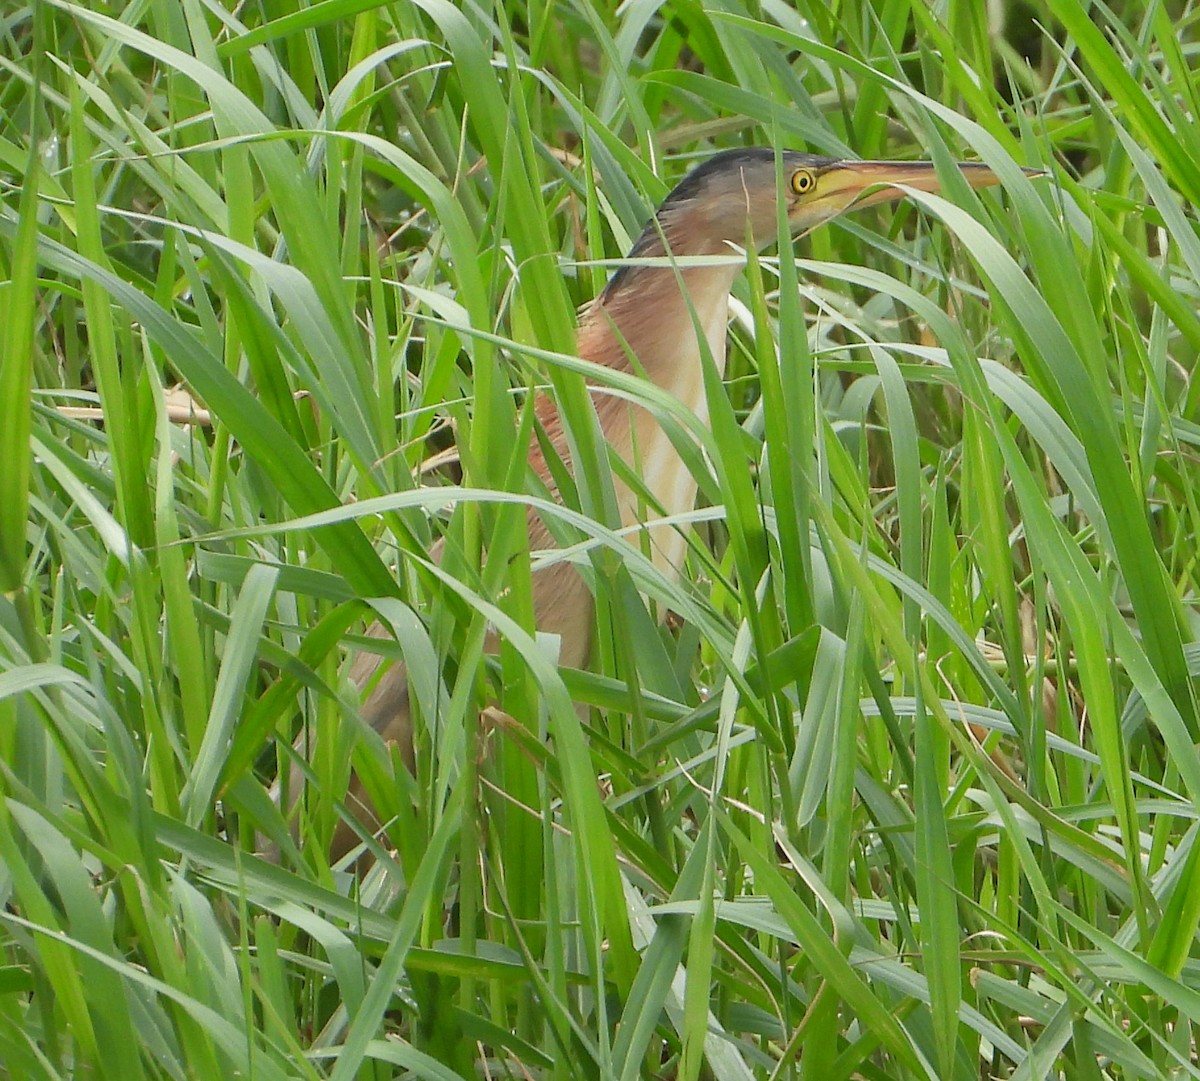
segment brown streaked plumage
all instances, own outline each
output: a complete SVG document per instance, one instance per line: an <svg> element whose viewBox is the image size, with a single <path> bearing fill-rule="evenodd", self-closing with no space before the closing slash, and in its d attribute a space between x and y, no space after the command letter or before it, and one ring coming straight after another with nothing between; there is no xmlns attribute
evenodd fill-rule
<svg viewBox="0 0 1200 1081"><path fill-rule="evenodd" d="M799 235L851 209L899 199L906 193L894 185L934 192L941 187L931 162L861 162L780 151L782 186L778 183L775 151L750 148L717 154L690 172L667 197L632 248L629 258L729 256L750 242L759 247L776 240L778 204L783 203L793 235ZM703 266L622 266L582 318L578 336L578 355L594 363L626 371L638 371L674 396L704 421L707 417L701 372L701 349L692 315L698 320L714 361L723 371L729 291L740 268L735 261ZM645 486L668 517L691 510L698 487L651 413L612 395L593 394L599 422L612 449L640 470ZM534 577L534 607L539 630L561 636L560 663L571 668L585 665L590 650L593 615L591 593L569 564L558 564ZM363 653L354 662L350 676L359 688L371 687L361 715L386 742L398 745L410 770L413 765L413 738L405 669L397 663L377 677L379 658ZM653 558L665 569L677 569L686 544L677 530L663 525L651 531ZM567 462L566 441L553 402L548 397L538 402L537 415L552 447ZM624 526L637 524L641 500L625 486L615 482ZM973 188L998 184L996 174L980 163L961 163L958 167ZM530 545L534 549L554 547L554 541L539 515L529 512ZM350 792L362 825L375 830L378 824L356 781ZM530 450L530 463L554 492L553 482L536 440ZM340 856L357 841L352 831L342 823L334 840L333 855ZM301 786L298 770L290 787L294 799ZM381 637L387 633L377 625L368 632Z"/></svg>

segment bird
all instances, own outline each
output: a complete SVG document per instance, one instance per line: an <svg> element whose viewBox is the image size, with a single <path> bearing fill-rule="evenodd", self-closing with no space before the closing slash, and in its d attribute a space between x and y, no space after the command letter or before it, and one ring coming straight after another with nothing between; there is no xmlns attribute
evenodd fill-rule
<svg viewBox="0 0 1200 1081"><path fill-rule="evenodd" d="M582 359L607 368L639 374L673 396L704 423L707 417L702 365L705 351L724 373L730 292L743 266L738 259L721 258L770 245L778 236L778 214L783 209L791 236L798 237L846 212L904 198L908 189L936 193L941 187L938 170L928 161L868 161L753 146L716 153L692 169L668 194L633 244L628 257L580 318L576 351ZM592 399L600 427L611 450L640 471L644 493L613 477L622 526L636 527L646 505L646 491L667 519L693 509L698 483L651 412L593 387ZM559 637L559 663L565 667L585 667L591 647L594 599L584 579L570 563L560 561L533 576L533 606L537 629ZM407 678L403 663L384 667L378 654L363 651L352 662L349 678L365 697L360 716L387 744L396 746L407 769L414 767L414 737ZM570 468L566 433L552 397L542 394L535 407L542 438L535 436L529 449L529 465L554 496L558 493L544 443ZM667 572L678 571L687 540L677 528L664 524L650 530L651 556ZM380 826L360 783L353 777L345 804L364 829L377 830ZM956 167L972 189L998 185L998 175L983 162L959 162ZM558 546L540 516L531 508L528 517L530 550L550 549ZM331 844L330 857L339 858L360 842L357 832L341 821ZM288 784L293 804L301 788L302 773L297 765ZM386 628L374 623L367 635L386 638ZM667 258L703 257L673 265Z"/></svg>

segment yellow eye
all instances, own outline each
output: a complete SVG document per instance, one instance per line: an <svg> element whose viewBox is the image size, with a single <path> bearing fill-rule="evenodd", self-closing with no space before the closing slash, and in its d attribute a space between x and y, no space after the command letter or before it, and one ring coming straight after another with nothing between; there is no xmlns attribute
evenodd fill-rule
<svg viewBox="0 0 1200 1081"><path fill-rule="evenodd" d="M806 169L800 169L792 174L791 181L791 187L794 193L798 195L807 195L815 188L816 180L814 173L810 170Z"/></svg>

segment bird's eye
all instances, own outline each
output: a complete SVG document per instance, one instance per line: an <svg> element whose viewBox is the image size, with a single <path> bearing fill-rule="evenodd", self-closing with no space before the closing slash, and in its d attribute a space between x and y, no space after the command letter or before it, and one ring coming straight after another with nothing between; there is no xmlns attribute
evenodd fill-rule
<svg viewBox="0 0 1200 1081"><path fill-rule="evenodd" d="M805 195L810 193L815 186L816 181L815 176L811 170L805 169L801 169L792 174L791 181L791 187L794 193L798 195Z"/></svg>

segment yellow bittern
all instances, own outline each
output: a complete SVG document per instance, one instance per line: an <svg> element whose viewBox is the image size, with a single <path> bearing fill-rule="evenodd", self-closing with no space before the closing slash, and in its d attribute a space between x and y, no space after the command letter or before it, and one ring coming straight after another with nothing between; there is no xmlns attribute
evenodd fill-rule
<svg viewBox="0 0 1200 1081"><path fill-rule="evenodd" d="M847 211L901 198L904 187L933 193L941 187L933 163L842 160L789 151L777 153L769 149L740 149L717 154L694 169L672 190L634 244L629 258L727 256L743 250L748 240L760 247L777 239L777 212L782 203L792 234L797 236ZM740 268L736 260L715 260L711 265L623 265L582 317L577 350L583 359L611 368L641 372L704 420L706 416L698 326L719 369L725 368L729 292ZM608 444L632 466L635 454L646 489L668 517L691 510L698 485L652 414L612 395L593 394L597 416ZM534 605L537 629L560 636L560 664L578 668L588 662L594 603L588 587L571 565L562 562L534 576ZM374 680L380 661L373 653L358 656L350 675L359 688L371 687L362 715L386 742L397 744L411 769L413 744L406 672L397 664ZM677 529L663 525L650 538L656 561L665 568L677 566L685 544ZM550 446L569 464L565 434L553 402L544 397L536 412ZM636 525L644 498L616 481L623 526ZM991 168L976 162L957 166L973 188L999 183ZM534 549L554 547L554 541L538 514L529 512L530 545ZM530 447L530 463L553 492L555 485L536 438ZM377 825L357 783L352 784L351 803L363 825ZM356 841L350 829L340 829L332 847L337 856ZM299 774L295 774L290 791L299 791ZM376 625L369 634L387 633Z"/></svg>

